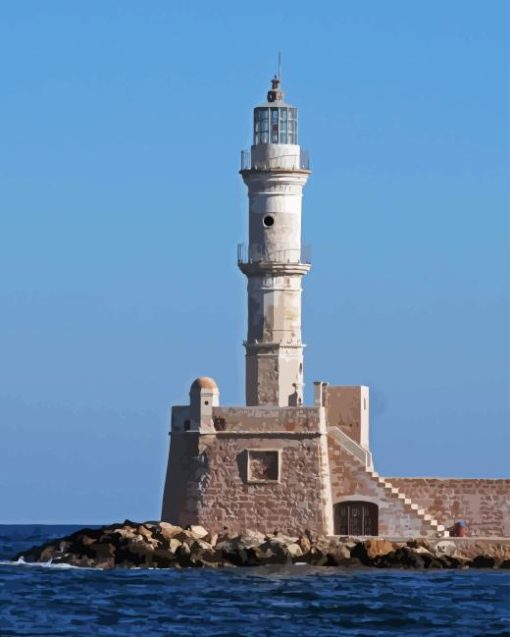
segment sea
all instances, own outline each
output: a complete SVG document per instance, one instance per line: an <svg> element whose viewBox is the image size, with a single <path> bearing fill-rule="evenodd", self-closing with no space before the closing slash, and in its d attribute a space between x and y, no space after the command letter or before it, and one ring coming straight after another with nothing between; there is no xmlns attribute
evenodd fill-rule
<svg viewBox="0 0 510 637"><path fill-rule="evenodd" d="M77 637L92 636L150 637L154 636L229 637L416 636L439 637L510 637L510 572L501 570L446 570L426 571L322 568L306 566L205 569L132 569L98 570L55 565L31 565L11 562L13 555L24 549L70 533L81 527L65 525L0 525L0 637L21 636Z"/></svg>

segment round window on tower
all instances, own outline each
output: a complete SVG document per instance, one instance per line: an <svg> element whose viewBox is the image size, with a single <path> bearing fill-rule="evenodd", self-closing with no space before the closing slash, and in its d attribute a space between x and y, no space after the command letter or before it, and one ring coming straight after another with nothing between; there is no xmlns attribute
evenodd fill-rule
<svg viewBox="0 0 510 637"><path fill-rule="evenodd" d="M263 220L263 223L266 228L273 226L274 222L274 217L271 215L266 215Z"/></svg>

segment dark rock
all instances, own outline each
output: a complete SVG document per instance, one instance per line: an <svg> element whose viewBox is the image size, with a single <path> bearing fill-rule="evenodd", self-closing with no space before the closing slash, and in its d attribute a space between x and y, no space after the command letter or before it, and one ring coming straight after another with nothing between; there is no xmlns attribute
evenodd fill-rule
<svg viewBox="0 0 510 637"><path fill-rule="evenodd" d="M477 555L468 565L474 568L493 568L495 565L495 561L494 557L486 555Z"/></svg>
<svg viewBox="0 0 510 637"><path fill-rule="evenodd" d="M275 538L271 538L262 543L257 549L256 554L260 564L289 564L301 557L302 557L302 551L297 543L286 543ZM292 546L298 549L296 550L298 551L289 549Z"/></svg>
<svg viewBox="0 0 510 637"><path fill-rule="evenodd" d="M247 547L234 539L218 543L215 548L222 560L236 566L255 566L260 564L255 548Z"/></svg>

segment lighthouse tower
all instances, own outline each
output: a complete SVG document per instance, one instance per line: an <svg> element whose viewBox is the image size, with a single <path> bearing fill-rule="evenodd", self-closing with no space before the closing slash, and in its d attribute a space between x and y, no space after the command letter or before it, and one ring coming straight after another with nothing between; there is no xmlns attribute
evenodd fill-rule
<svg viewBox="0 0 510 637"><path fill-rule="evenodd" d="M254 109L253 132L253 144L250 151L242 151L241 175L248 189L249 205L249 244L238 246L238 266L248 279L248 331L245 343L246 353L246 405L299 406L303 401L303 344L301 338L301 308L302 278L310 269L310 260L301 243L301 218L302 192L310 173L307 155L298 144L298 110L285 102L279 76L275 76L267 96L267 101Z"/></svg>

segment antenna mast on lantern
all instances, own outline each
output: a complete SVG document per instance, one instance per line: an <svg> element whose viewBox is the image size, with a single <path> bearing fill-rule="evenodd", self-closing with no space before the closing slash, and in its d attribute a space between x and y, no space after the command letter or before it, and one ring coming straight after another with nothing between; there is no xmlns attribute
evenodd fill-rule
<svg viewBox="0 0 510 637"><path fill-rule="evenodd" d="M280 81L281 79L281 63L282 55L280 51L278 54L278 69L277 76Z"/></svg>

